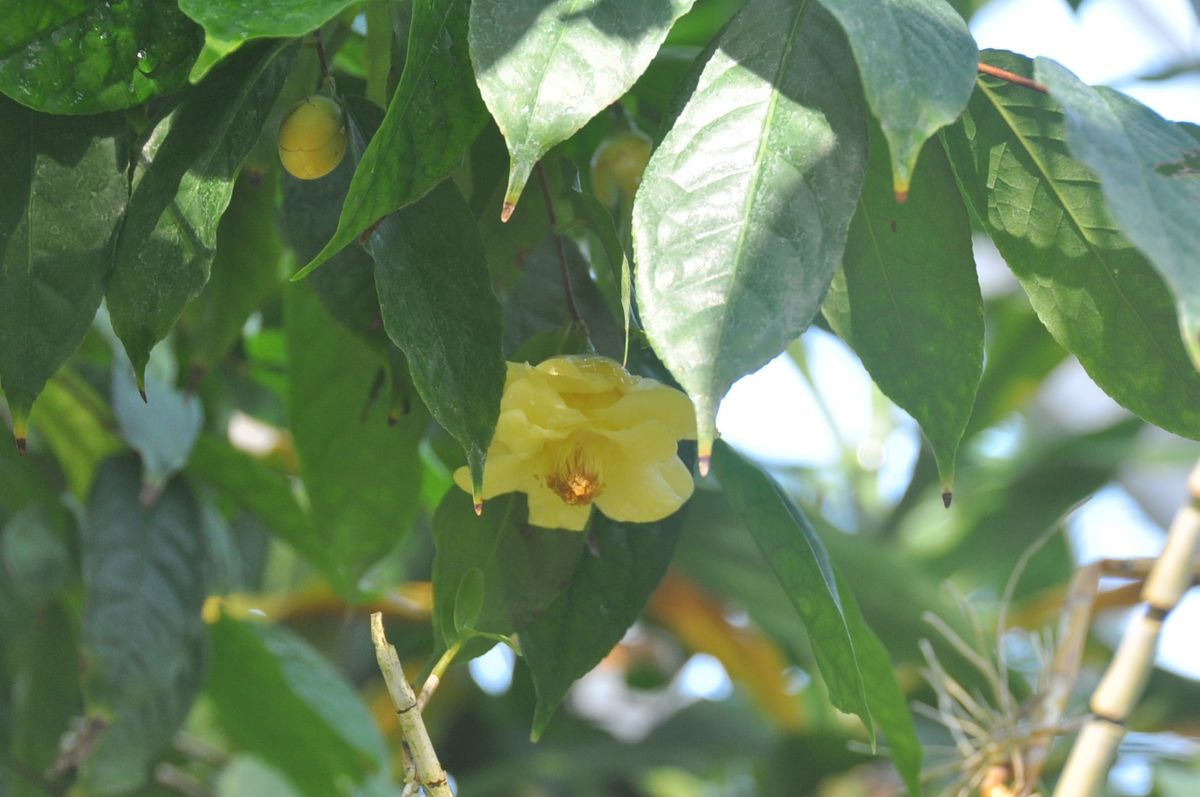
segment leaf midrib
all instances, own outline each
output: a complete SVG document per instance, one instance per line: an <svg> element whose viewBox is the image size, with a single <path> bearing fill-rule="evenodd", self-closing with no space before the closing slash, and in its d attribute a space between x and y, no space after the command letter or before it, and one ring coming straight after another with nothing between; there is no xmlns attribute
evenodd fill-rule
<svg viewBox="0 0 1200 797"><path fill-rule="evenodd" d="M1031 143L1015 123L996 93L981 79L977 82L983 93L1001 116L1041 174L1042 182L1049 187L1059 206L1063 208L1080 238L1085 244L1110 280L1117 295L1145 330L1156 351L1164 361L1169 360L1152 328L1126 294L1098 246L1087 234L1081 221L1070 204L1066 202L1060 191L1047 166L1038 155ZM1132 249L1140 255L1140 250ZM1099 191L1103 197L1102 186Z"/></svg>

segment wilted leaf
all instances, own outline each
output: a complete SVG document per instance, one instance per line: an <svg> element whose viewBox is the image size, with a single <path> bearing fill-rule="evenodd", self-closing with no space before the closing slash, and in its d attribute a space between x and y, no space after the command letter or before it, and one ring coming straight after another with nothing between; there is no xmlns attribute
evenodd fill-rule
<svg viewBox="0 0 1200 797"><path fill-rule="evenodd" d="M637 295L646 332L655 351L696 403L702 469L712 444L717 405L733 381L765 364L808 326L842 257L846 235L862 183L867 159L866 115L849 49L834 20L816 3L799 4L788 0L750 0L724 31L681 114L650 160L637 195L633 216Z"/></svg>

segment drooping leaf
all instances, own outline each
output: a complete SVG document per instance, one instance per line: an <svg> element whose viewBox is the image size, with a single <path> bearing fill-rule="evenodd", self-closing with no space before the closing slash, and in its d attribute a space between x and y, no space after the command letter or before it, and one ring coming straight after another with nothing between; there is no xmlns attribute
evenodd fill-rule
<svg viewBox="0 0 1200 797"><path fill-rule="evenodd" d="M411 526L417 508L422 474L418 447L429 420L419 405L407 416L388 420L386 404L377 401L364 412L380 362L373 352L329 316L308 285L289 286L285 303L289 369L288 412L306 489L325 558L340 572L342 583L353 587L368 567L395 545Z"/></svg>
<svg viewBox="0 0 1200 797"><path fill-rule="evenodd" d="M115 115L70 119L35 113L0 97L0 174L4 174L4 189L0 194L0 380L15 422L16 437L22 438L32 405L45 383L81 343L100 303L105 275L112 266L113 234L128 199L128 185L124 171L125 130L123 120Z"/></svg>
<svg viewBox="0 0 1200 797"><path fill-rule="evenodd" d="M133 191L117 248L116 263L107 288L107 300L114 328L124 344L140 386L150 350L168 332L186 305L207 283L216 246L219 220L230 200L239 168L257 139L286 76L294 49L292 44L262 44L241 49L210 74L175 113L170 128Z"/></svg>
<svg viewBox="0 0 1200 797"><path fill-rule="evenodd" d="M58 114L90 114L131 107L185 86L188 74L203 44L203 32L173 4L154 0L122 0L118 2L75 0L48 3L43 0L18 0L5 6L5 30L0 35L0 91L30 108Z"/></svg>
<svg viewBox="0 0 1200 797"><path fill-rule="evenodd" d="M835 278L822 308L833 329L854 349L881 390L917 420L937 457L944 493L952 488L957 448L972 411L983 362L984 329L982 300L973 258L970 223L946 156L940 147L931 147L918 166L907 203L894 202L887 147L876 127L873 131L867 179L849 234L842 270Z"/></svg>
<svg viewBox="0 0 1200 797"><path fill-rule="evenodd" d="M1056 340L1077 357L1094 381L1116 401L1148 421L1185 437L1200 438L1200 374L1192 367L1179 333L1173 297L1154 267L1112 224L1099 181L1086 166L1070 156L1066 146L1063 114L1051 97L1002 80L982 75L962 122L947 130L945 139L961 189L1025 290L1037 314ZM1028 58L1000 51L986 52L986 62L1027 77L1033 72Z"/></svg>
<svg viewBox="0 0 1200 797"><path fill-rule="evenodd" d="M694 0L612 0L588 5L577 0L475 0L470 7L470 54L481 93L507 144L511 160L504 202L504 218L512 212L535 165L546 152L578 131L588 120L623 96L647 67L675 21L690 9Z"/></svg>
<svg viewBox="0 0 1200 797"><path fill-rule="evenodd" d="M422 198L457 167L486 122L485 109L473 82L466 41L467 0L415 0L403 73L379 130L371 139L352 180L334 235L319 253L292 279L299 279L329 259L383 217Z"/></svg>
<svg viewBox="0 0 1200 797"><path fill-rule="evenodd" d="M765 364L809 326L840 260L867 164L866 115L848 45L833 19L814 1L749 0L722 34L688 101L648 165L635 201L633 221L637 295L643 324L655 351L696 403L702 469L712 446L717 405L733 381Z"/></svg>
<svg viewBox="0 0 1200 797"><path fill-rule="evenodd" d="M1135 100L1107 87L1090 88L1053 60L1038 58L1033 68L1036 79L1048 87L1053 98L1062 106L1065 122L1065 136L1070 152L1097 174L1112 219L1154 265L1175 294L1183 337L1196 366L1200 370L1200 224L1196 224L1200 201L1200 143L1182 129Z"/></svg>
<svg viewBox="0 0 1200 797"><path fill-rule="evenodd" d="M923 144L935 131L959 118L970 97L979 60L978 49L963 18L944 0L820 0L845 31L861 76L866 98L886 137L891 155L893 186L897 197L907 194Z"/></svg>
<svg viewBox="0 0 1200 797"><path fill-rule="evenodd" d="M115 356L112 377L112 408L122 436L129 446L140 454L144 470L143 477L149 487L156 490L165 485L168 479L184 467L199 435L205 417L199 397L187 394L160 380L152 373L147 376L146 387L155 393L154 403L148 403L142 400L127 361L121 356Z"/></svg>
<svg viewBox="0 0 1200 797"><path fill-rule="evenodd" d="M152 504L143 501L141 469L136 458L126 455L107 460L99 471L90 496L81 554L84 587L83 644L87 662L85 693L89 710L110 721L81 775L90 793L107 794L135 787L145 780L148 763L163 749L184 717L198 688L204 660L205 629L199 613L205 596L204 569L205 554L199 509L189 487L180 479L172 480Z"/></svg>
<svg viewBox="0 0 1200 797"><path fill-rule="evenodd" d="M590 525L583 533L589 535L588 547L566 586L542 613L519 632L521 647L533 677L537 701L532 734L535 739L542 735L572 683L592 669L620 640L642 610L661 579L675 551L686 508L663 520L647 524L620 524L594 511Z"/></svg>
<svg viewBox="0 0 1200 797"><path fill-rule="evenodd" d="M498 634L514 633L531 621L558 595L573 573L583 552L583 535L528 526L525 498L517 494L506 495L490 502L482 518L474 516L469 496L454 487L443 499L434 516L433 531L437 553L433 567L434 613L435 631L447 645L455 642L460 628L455 619L461 585L469 572L475 570L482 575L483 597L482 610L471 625L474 630Z"/></svg>
<svg viewBox="0 0 1200 797"><path fill-rule="evenodd" d="M319 797L342 793L342 783L361 783L373 772L387 769L385 745L372 718L352 687L316 650L286 628L222 617L212 628L212 658L205 690L214 704L220 726L242 749L251 752L282 772L302 794Z"/></svg>
<svg viewBox="0 0 1200 797"><path fill-rule="evenodd" d="M407 357L414 386L435 419L464 447L476 486L481 485L483 464L495 427L507 369L501 350L502 330L501 307L491 288L483 246L470 210L452 183L446 181L417 203L385 218L371 237L369 249L376 263L375 276L386 332Z"/></svg>
<svg viewBox="0 0 1200 797"><path fill-rule="evenodd" d="M246 3L239 0L180 0L179 9L202 26L207 36L225 42L238 42L256 38L283 38L298 37L317 29L352 4L355 0L274 0L266 10L257 3Z"/></svg>
<svg viewBox="0 0 1200 797"><path fill-rule="evenodd" d="M279 169L272 169L265 174L244 172L235 185L229 207L218 226L215 251L209 283L191 305L197 319L193 332L192 371L197 374L205 372L221 359L238 339L246 320L278 287L283 278L282 244L277 222L275 202L279 183Z"/></svg>
<svg viewBox="0 0 1200 797"><path fill-rule="evenodd" d="M804 622L810 636L812 650L835 707L861 717L873 741L876 725L886 734L896 762L913 797L920 794L921 747L906 703L885 648L867 626L850 591L836 573L824 547L807 519L767 475L738 455L723 443L719 443L713 465L731 506L755 540L776 577Z"/></svg>

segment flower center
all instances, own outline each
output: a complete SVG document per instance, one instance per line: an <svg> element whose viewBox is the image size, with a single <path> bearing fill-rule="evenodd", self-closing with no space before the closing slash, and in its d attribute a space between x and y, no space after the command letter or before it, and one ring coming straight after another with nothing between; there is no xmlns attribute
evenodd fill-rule
<svg viewBox="0 0 1200 797"><path fill-rule="evenodd" d="M602 484L594 466L588 463L582 451L575 447L568 456L546 478L545 484L569 506L589 505L602 491Z"/></svg>

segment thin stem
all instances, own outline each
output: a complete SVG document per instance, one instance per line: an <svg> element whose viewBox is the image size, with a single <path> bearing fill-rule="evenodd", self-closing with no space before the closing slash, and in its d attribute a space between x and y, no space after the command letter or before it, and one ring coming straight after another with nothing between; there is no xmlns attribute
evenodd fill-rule
<svg viewBox="0 0 1200 797"><path fill-rule="evenodd" d="M573 320L581 325L585 326L576 304L573 290L571 277L569 271L564 243L557 227L557 217L554 209L552 195L543 165L539 162L536 169L546 209L548 221L552 230L557 251L566 302L568 311Z"/></svg>
<svg viewBox="0 0 1200 797"><path fill-rule="evenodd" d="M460 639L445 651L434 666L422 687L417 699L417 709L423 711L439 685L446 671L462 647L464 641Z"/></svg>
<svg viewBox="0 0 1200 797"><path fill-rule="evenodd" d="M439 762L418 707L417 699L404 673L395 648L387 641L380 612L373 612L370 619L372 639L378 664L397 714L403 743L415 777L410 783L419 783L431 797L453 797L445 772Z"/></svg>
<svg viewBox="0 0 1200 797"><path fill-rule="evenodd" d="M1044 94L1049 93L1046 86L1030 79L1007 70L1006 70L980 62L978 66L978 71L980 72Z"/></svg>
<svg viewBox="0 0 1200 797"><path fill-rule="evenodd" d="M319 30L314 30L313 35L314 39L321 72L322 81L328 79L330 74L329 66L321 35Z"/></svg>

